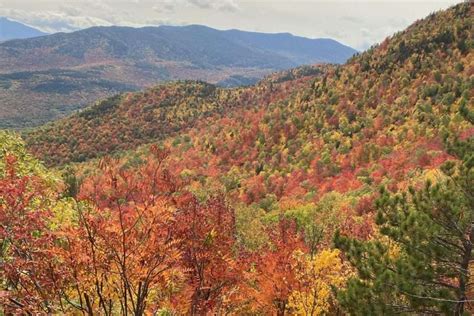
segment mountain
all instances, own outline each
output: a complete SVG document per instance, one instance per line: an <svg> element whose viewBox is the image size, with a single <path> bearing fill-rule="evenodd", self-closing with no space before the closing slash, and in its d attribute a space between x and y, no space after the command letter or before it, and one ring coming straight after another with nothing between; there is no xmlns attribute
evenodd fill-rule
<svg viewBox="0 0 474 316"><path fill-rule="evenodd" d="M273 34L246 32L236 30L222 31L199 25L182 26L168 26L136 28L126 27L95 27L71 33L58 33L50 36L23 41L15 41L2 44L0 48L2 59L0 63L2 74L23 71L42 71L54 68L62 68L83 67L89 64L113 60L151 62L187 62L198 68L237 67L267 69L282 69L303 64L322 63L342 63L353 55L356 51L333 40L325 39L310 39L286 34ZM140 65L145 68L149 65Z"/></svg>
<svg viewBox="0 0 474 316"><path fill-rule="evenodd" d="M0 42L6 41L14 39L24 39L42 36L47 34L36 29L15 21L10 20L4 17L0 17Z"/></svg>
<svg viewBox="0 0 474 316"><path fill-rule="evenodd" d="M225 32L225 37L244 45L254 47L263 51L272 51L293 61L294 65L301 64L311 64L316 62L337 63L343 63L351 56L355 53L355 50L349 47L341 45L339 42L331 39L318 39L308 40L307 38L294 36L289 33L285 33L275 34L271 36L267 34L252 32L244 32L237 30L230 30Z"/></svg>
<svg viewBox="0 0 474 316"><path fill-rule="evenodd" d="M310 39L284 34L269 34L245 32L236 30L222 31L202 26L193 25L182 27L166 26L141 28L119 27L96 27L71 33L59 33L43 37L25 40L13 40L0 45L0 102L6 105L0 116L0 128L15 128L36 125L65 115L97 99L112 95L122 91L141 89L165 80L197 79L226 86L230 85L251 84L271 72L304 64L321 63L340 63L353 55L356 51L335 41L326 39ZM35 100L34 105L29 100Z"/></svg>

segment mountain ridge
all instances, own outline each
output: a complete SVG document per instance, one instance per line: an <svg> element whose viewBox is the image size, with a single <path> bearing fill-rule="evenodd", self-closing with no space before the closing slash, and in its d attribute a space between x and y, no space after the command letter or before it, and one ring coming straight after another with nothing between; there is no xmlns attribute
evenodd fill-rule
<svg viewBox="0 0 474 316"><path fill-rule="evenodd" d="M97 26L70 33L55 33L46 37L27 40L14 40L0 45L0 52L6 59L14 54L20 54L24 53L21 49L34 49L39 50L45 48L52 49L52 53L63 54L76 59L66 60L73 63L72 66L77 66L86 61L86 52L101 41L107 41L109 51L98 51L118 58L135 57L133 53L140 57L153 57L168 60L180 60L181 56L175 56L177 50L188 51L182 44L195 45L195 50L209 54L208 66L241 66L238 59L239 55L231 56L226 59L214 59L219 52L216 48L212 52L198 42L211 35L216 36L221 43L211 43L222 48L226 47L230 49L234 47L246 50L253 50L255 60L243 65L261 68L285 68L298 66L298 63L283 56L260 56L258 49L272 51L264 46L262 38L271 41L274 46L280 44L274 40L284 36L286 40L297 40L299 44L306 42L313 46L324 42L333 45L338 45L341 50L340 55L330 59L326 56L319 58L319 51L312 52L313 56L306 56L298 58L306 58L304 63L309 64L322 62L337 63L343 62L357 51L334 40L328 39L311 39L293 35L288 33L263 33L234 30L226 30L222 31L201 25L191 25L187 26L162 26L154 27L150 26L138 28L123 26ZM50 69L52 63L57 68L63 66L66 61L57 60L42 60L38 56L34 68L29 63L25 71ZM17 72L22 66L5 61L1 65L1 73ZM72 43L63 43L64 41L74 37L80 41L81 47L77 47ZM297 52L300 48L291 47L288 43L284 43L283 47L278 50L287 49ZM137 51L129 52L134 48L140 48L145 49L152 49L154 54L147 51L143 52ZM179 37L181 44L171 43L172 37ZM156 45L170 44L174 46L162 48ZM152 40L161 40L151 44ZM196 62L185 58L184 60ZM251 37L256 35L258 39ZM195 32L206 32L199 34ZM151 39L147 37L155 37Z"/></svg>

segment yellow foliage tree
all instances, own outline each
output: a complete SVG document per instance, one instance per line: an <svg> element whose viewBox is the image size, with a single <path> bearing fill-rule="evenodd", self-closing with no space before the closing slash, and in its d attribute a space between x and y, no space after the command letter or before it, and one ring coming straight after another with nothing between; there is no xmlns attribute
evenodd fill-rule
<svg viewBox="0 0 474 316"><path fill-rule="evenodd" d="M349 268L341 261L339 250L324 250L312 257L300 251L295 252L294 257L294 268L298 282L298 288L291 293L289 299L289 306L293 314L298 315L314 315L333 314L338 308L336 299L332 287L339 288L343 288L350 273Z"/></svg>

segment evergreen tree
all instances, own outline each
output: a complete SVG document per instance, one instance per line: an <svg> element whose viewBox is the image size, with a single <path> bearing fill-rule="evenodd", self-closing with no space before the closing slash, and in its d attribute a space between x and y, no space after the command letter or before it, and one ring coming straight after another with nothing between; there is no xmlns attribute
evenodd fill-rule
<svg viewBox="0 0 474 316"><path fill-rule="evenodd" d="M474 223L474 136L464 140L446 135L445 140L448 152L459 159L446 162L441 169L442 173L437 182L427 181L424 188L416 190L412 188L402 194L391 194L383 188L376 205L378 211L376 221L382 238L369 241L362 241L346 237L336 232L335 241L336 247L344 251L347 257L357 270L358 276L351 279L346 290L340 292L338 296L340 302L350 313L358 315L409 313L438 313L460 315L466 314L466 305L474 299L469 297L470 265L473 259ZM472 114L464 108L463 115L468 121Z"/></svg>
<svg viewBox="0 0 474 316"><path fill-rule="evenodd" d="M62 177L65 185L65 188L63 194L64 197L69 197L76 198L77 195L79 191L80 183L80 182L76 175L75 171L72 167L68 167L63 173Z"/></svg>

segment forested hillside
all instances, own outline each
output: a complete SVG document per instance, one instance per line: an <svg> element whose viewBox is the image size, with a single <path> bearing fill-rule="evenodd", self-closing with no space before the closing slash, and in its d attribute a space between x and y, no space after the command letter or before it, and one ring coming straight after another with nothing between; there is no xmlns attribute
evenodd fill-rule
<svg viewBox="0 0 474 316"><path fill-rule="evenodd" d="M48 164L55 165L71 162L79 162L123 150L133 149L140 145L163 139L167 136L188 129L208 117L222 117L237 109L252 109L285 99L300 87L307 85L313 77L323 73L329 66L306 66L300 68L275 74L261 81L258 85L246 88L224 89L203 82L187 81L164 84L143 92L123 94L101 101L79 113L67 118L28 132L26 137L32 151Z"/></svg>
<svg viewBox="0 0 474 316"><path fill-rule="evenodd" d="M329 315L473 314L474 172L474 111L473 4L464 3L431 15L340 66L305 67L267 77L253 87L226 90L200 82L181 82L164 85L136 94L127 94L103 101L75 115L24 134L26 145L14 135L2 133L0 200L2 254L6 268L0 274L4 289L1 296L6 312L59 313L148 314ZM54 168L51 172L26 152L25 148Z"/></svg>

